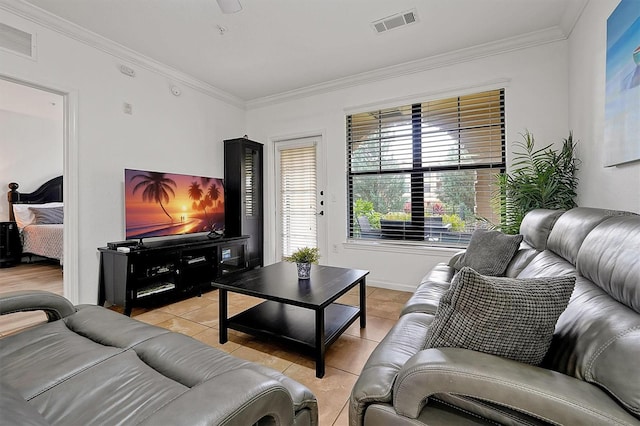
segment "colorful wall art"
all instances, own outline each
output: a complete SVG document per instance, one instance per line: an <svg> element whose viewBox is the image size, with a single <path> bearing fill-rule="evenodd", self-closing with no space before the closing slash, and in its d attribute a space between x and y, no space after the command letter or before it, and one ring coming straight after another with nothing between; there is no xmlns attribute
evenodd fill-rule
<svg viewBox="0 0 640 426"><path fill-rule="evenodd" d="M605 107L605 166L614 166L634 161L640 160L640 0L622 0L607 20L606 84Z"/></svg>

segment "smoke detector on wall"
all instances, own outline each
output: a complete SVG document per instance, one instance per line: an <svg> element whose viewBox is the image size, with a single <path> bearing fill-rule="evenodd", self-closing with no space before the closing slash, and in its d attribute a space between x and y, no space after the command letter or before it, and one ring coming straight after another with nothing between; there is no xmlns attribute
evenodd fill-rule
<svg viewBox="0 0 640 426"><path fill-rule="evenodd" d="M415 8L410 10L402 12L397 13L393 15L380 19L371 23L372 27L377 34L380 34L385 32L412 24L418 22L418 16Z"/></svg>

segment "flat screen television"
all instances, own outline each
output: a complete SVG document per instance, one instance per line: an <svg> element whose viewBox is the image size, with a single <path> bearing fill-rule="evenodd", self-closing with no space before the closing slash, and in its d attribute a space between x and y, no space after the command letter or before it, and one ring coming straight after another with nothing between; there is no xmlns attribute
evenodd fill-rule
<svg viewBox="0 0 640 426"><path fill-rule="evenodd" d="M132 169L124 169L125 195L125 217L126 239L137 239L207 232L211 234L219 235L223 233L225 220L225 198L222 178L197 176Z"/></svg>

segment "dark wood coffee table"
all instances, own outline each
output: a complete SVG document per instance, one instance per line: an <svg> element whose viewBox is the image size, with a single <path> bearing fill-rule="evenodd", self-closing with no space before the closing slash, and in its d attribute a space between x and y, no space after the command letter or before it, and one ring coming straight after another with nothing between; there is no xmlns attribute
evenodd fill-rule
<svg viewBox="0 0 640 426"><path fill-rule="evenodd" d="M229 328L250 334L270 338L275 338L312 350L316 361L316 375L319 379L324 376L325 370L324 360L326 348L330 345L359 317L361 328L366 327L366 276L368 271L317 265L312 265L310 280L298 280L295 263L281 262L266 267L235 273L216 279L212 286L219 289L220 343L227 343ZM265 301L228 319L227 300L227 292L239 293L265 299ZM359 292L360 306L358 307L334 302L356 285L360 285Z"/></svg>

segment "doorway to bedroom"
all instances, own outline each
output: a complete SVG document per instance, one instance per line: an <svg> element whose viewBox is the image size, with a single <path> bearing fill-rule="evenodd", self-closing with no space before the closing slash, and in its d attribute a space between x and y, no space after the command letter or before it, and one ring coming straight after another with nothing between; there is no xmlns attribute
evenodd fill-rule
<svg viewBox="0 0 640 426"><path fill-rule="evenodd" d="M9 183L16 182L19 186L18 191L22 193L31 193L52 178L63 175L64 165L65 118L64 96L60 94L12 81L0 78L0 125L2 129L0 165L0 183L6 194ZM3 268L2 273L4 279L22 276L20 281L29 282L28 276L44 274L51 278L52 264L59 270L58 278L46 284L47 290L63 294L62 266L64 242L60 231L58 239L38 238L36 232L34 238L27 241L26 254L22 257L23 261L17 267ZM3 196L0 200L0 221L6 222L11 219L7 197ZM23 213L17 218L21 233L29 221L28 214ZM52 283L56 285L60 289L51 288Z"/></svg>

